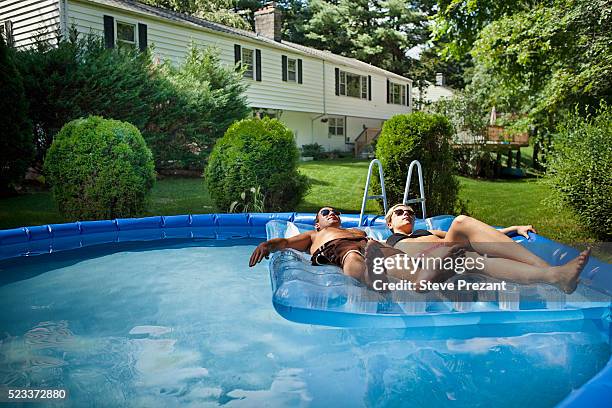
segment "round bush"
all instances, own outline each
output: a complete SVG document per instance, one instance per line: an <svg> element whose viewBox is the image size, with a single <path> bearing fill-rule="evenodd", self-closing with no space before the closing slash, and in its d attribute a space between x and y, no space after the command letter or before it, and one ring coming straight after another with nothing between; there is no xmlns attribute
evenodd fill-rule
<svg viewBox="0 0 612 408"><path fill-rule="evenodd" d="M220 211L228 211L235 201L247 203L251 209L255 208L267 211L293 211L308 189L308 182L306 177L298 173L297 168L299 153L291 131L278 120L266 118L261 119L251 118L234 123L217 142L211 154L205 173L205 180L212 198ZM264 203L257 203L251 192L258 188Z"/></svg>
<svg viewBox="0 0 612 408"><path fill-rule="evenodd" d="M54 198L60 210L65 217L72 219L107 219L139 215L144 211L146 199L155 181L154 161L151 153L138 129L129 123L95 116L91 116L85 119L77 119L66 124L56 136L46 155L44 169L48 181L51 185Z"/></svg>
<svg viewBox="0 0 612 408"><path fill-rule="evenodd" d="M458 195L458 182L453 176L454 163L451 142L453 131L452 126L445 116L420 112L416 112L411 114L397 115L385 122L376 146L376 157L380 160L384 170L386 191L389 204L400 203L403 197L408 167L412 160L419 160L423 168L427 212L429 216L454 213ZM410 192L411 198L416 198L419 192L416 174L414 174ZM421 205L415 205L415 209L419 209Z"/></svg>
<svg viewBox="0 0 612 408"><path fill-rule="evenodd" d="M600 238L608 240L612 239L612 107L606 106L600 110L598 116L586 120L576 115L567 119L561 126L559 134L555 138L554 154L547 167L547 180L557 195L552 199L561 205L570 206L589 229L597 234Z"/></svg>

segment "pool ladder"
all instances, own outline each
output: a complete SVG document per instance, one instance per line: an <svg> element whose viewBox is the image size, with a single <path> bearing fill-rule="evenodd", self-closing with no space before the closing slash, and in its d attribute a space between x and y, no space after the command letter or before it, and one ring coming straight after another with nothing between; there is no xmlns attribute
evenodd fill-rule
<svg viewBox="0 0 612 408"><path fill-rule="evenodd" d="M364 216L366 204L368 200L383 199L384 213L385 215L388 210L388 206L384 181L384 173L382 167L382 165L378 159L373 159L370 163L366 182L362 202L359 220L359 226L363 226L364 222ZM424 220L426 217L426 212L424 188L421 163L417 160L413 160L409 165L403 199L403 204L421 203L422 215ZM374 164L377 164L381 189L381 195L368 195L371 177ZM409 189L413 171L415 165L417 168L420 197L415 199L408 200Z"/></svg>
<svg viewBox="0 0 612 408"><path fill-rule="evenodd" d="M424 188L423 176L422 171L422 166L418 160L413 160L409 166L405 187L403 199L403 204L408 204L421 203L422 217L424 220L426 217L426 210ZM418 175L419 189L420 197L415 199L408 200L409 189L412 176L413 170L416 165Z"/></svg>

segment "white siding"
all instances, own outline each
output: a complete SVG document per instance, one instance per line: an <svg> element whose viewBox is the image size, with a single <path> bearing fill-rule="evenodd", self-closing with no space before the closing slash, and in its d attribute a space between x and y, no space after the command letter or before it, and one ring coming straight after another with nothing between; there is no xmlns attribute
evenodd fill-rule
<svg viewBox="0 0 612 408"><path fill-rule="evenodd" d="M69 0L68 11L68 25L75 25L78 31L83 34L91 33L103 35L103 15L107 14L119 19L123 18L148 24L148 43L154 47L154 52L160 59L167 59L178 65L182 62L192 41L201 46L215 46L220 52L220 57L223 63L234 66L234 44L254 49L260 49L262 58L262 82L246 79L249 85L247 96L249 105L256 108L278 109L283 111L304 112L315 114L326 113L337 115L382 119L386 119L398 113L406 113L410 111L409 106L386 104L386 77L372 72L372 101L335 95L335 68L367 76L369 74L352 67L336 65L317 57L289 51L241 36L216 32L188 24L180 23L148 15L79 0ZM281 62L282 55L303 60L303 84L282 81ZM335 146L339 143L331 143Z"/></svg>
<svg viewBox="0 0 612 408"><path fill-rule="evenodd" d="M8 20L12 21L14 46L20 48L31 46L38 41L55 40L58 34L60 25L59 0L5 0L0 3L0 21Z"/></svg>
<svg viewBox="0 0 612 408"><path fill-rule="evenodd" d="M350 142L354 142L356 138L360 135L364 128L364 126L367 128L375 128L382 129L383 120L379 119L368 118L352 117L348 117L346 125L346 135L350 140Z"/></svg>
<svg viewBox="0 0 612 408"><path fill-rule="evenodd" d="M343 151L349 151L353 148L352 144L347 144L345 137L349 137L351 143L354 142L355 138L363 131L363 127L374 128L381 128L383 121L379 119L354 117L341 115L333 116L290 111L283 111L278 119L293 130L297 146L300 147L306 144L318 143L324 147L326 151L338 150ZM345 120L345 136L329 135L328 126L330 122L322 122L323 117L329 119L329 117L343 117Z"/></svg>
<svg viewBox="0 0 612 408"><path fill-rule="evenodd" d="M372 80L372 100L362 99L335 94L335 68L348 72L367 76L369 73L361 72L352 67L339 65L328 64L326 61L325 66L326 109L327 113L335 115L348 115L358 117L383 119L387 119L397 114L408 113L412 110L407 105L387 104L387 78L375 73L370 73ZM410 82L393 79L393 82L410 86Z"/></svg>
<svg viewBox="0 0 612 408"><path fill-rule="evenodd" d="M453 97L454 93L452 89L443 86L439 86L432 84L428 84L428 86L424 88L421 95L416 87L414 91L415 99L421 99L421 102L425 104L435 102L442 99L449 99Z"/></svg>
<svg viewBox="0 0 612 408"><path fill-rule="evenodd" d="M219 50L221 61L228 65L234 66L234 43L245 47L261 50L262 60L261 66L262 74L262 82L246 79L249 85L247 96L249 105L253 107L289 110L307 112L323 112L323 95L321 79L322 71L322 61L315 58L283 51L242 37L235 38L193 27L179 25L175 23L116 9L106 9L100 6L82 2L70 1L68 8L68 26L74 25L81 34L95 33L103 36L103 15L107 14L117 19L136 20L147 25L148 41L154 48L154 54L163 59L167 59L179 65L184 59L192 41L199 46L213 46ZM282 55L303 60L303 84L282 82L281 62Z"/></svg>

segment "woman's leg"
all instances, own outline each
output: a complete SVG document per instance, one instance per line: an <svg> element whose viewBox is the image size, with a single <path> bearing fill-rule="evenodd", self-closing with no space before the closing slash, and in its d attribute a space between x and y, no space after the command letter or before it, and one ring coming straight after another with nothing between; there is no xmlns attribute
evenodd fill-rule
<svg viewBox="0 0 612 408"><path fill-rule="evenodd" d="M462 215L459 215L452 223L444 239L447 243L455 243L467 245L475 251L482 255L486 254L493 257L513 260L534 266L543 267L551 266L548 263L521 245L517 243L507 236L488 225L476 219Z"/></svg>
<svg viewBox="0 0 612 408"><path fill-rule="evenodd" d="M453 270L446 270L439 265L432 262L429 264L434 265L430 268L423 267L427 259L424 257L418 257L418 254L404 252L400 249L389 246L376 241L369 241L366 247L366 263L368 266L366 274L368 275L367 282L372 282L379 279L385 282L388 281L387 276L416 283L423 280L433 282L443 282L456 274ZM390 258L394 259L390 268L384 268L384 272L380 274L373 273L374 269L375 258L383 261ZM438 260L456 256L456 248L442 246L435 255ZM423 263L416 264L412 261L418 261Z"/></svg>
<svg viewBox="0 0 612 408"><path fill-rule="evenodd" d="M575 291L580 273L588 261L590 254L590 248L579 254L576 258L561 266L553 267L540 267L527 264L509 259L499 258L480 258L483 262L483 269L474 269L470 272L475 272L490 276L500 280L508 280L522 284L541 283L546 283L554 285L568 294Z"/></svg>

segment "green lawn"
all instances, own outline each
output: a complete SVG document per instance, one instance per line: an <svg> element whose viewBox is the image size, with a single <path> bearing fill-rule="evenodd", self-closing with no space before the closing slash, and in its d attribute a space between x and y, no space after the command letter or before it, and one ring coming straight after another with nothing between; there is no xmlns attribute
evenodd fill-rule
<svg viewBox="0 0 612 408"><path fill-rule="evenodd" d="M570 210L558 211L543 203L550 193L546 186L536 179L490 181L476 180L460 177L460 198L467 203L467 211L470 215L490 224L504 226L523 224L533 224L542 235L565 242L594 241L593 236L582 227ZM369 162L349 159L300 163L300 171L311 179L312 188L295 211L313 212L325 205L330 205L348 213L359 213ZM147 215L164 215L216 212L202 179L184 178L165 178L157 182L152 192ZM4 199L0 199L0 229L29 225L64 222L54 205L49 192L37 192ZM367 212L378 212L376 204L370 200Z"/></svg>
<svg viewBox="0 0 612 408"><path fill-rule="evenodd" d="M551 192L542 182L537 179L507 180L497 181L475 180L459 176L460 184L460 198L466 202L469 215L479 219L489 224L501 226L520 225L533 225L540 234L553 239L567 243L576 242L591 242L595 240L593 235L583 228L572 211L567 208L560 210L546 203L546 199L550 196Z"/></svg>
<svg viewBox="0 0 612 408"><path fill-rule="evenodd" d="M311 188L302 203L298 206L297 211L306 212L315 212L323 206L328 205L348 213L359 213L363 196L369 161L349 159L338 159L334 160L328 160L305 162L300 164L300 171L311 179ZM378 212L378 207L376 203L370 200L366 209L369 212ZM378 173L374 172L372 177L378 177Z"/></svg>

